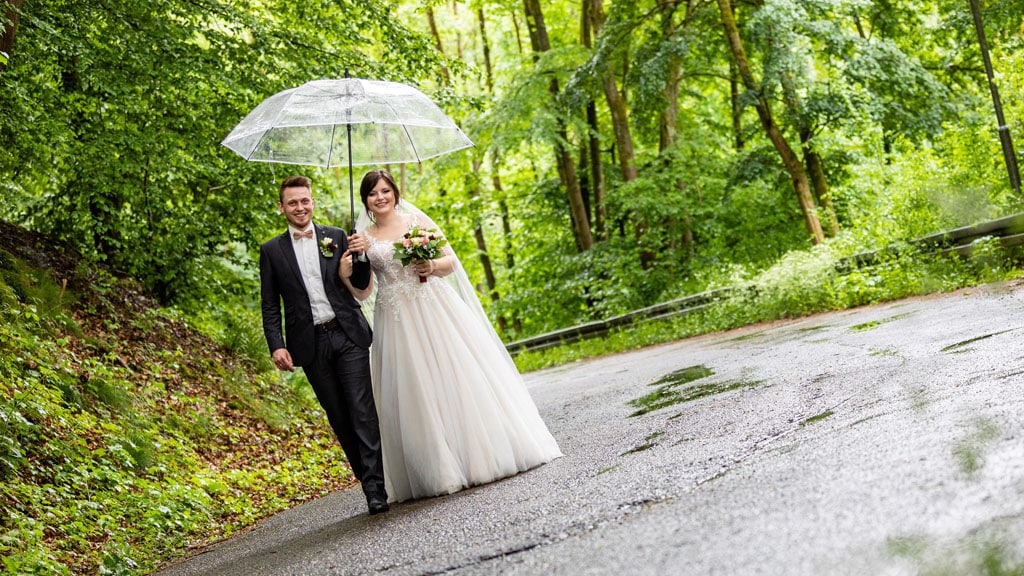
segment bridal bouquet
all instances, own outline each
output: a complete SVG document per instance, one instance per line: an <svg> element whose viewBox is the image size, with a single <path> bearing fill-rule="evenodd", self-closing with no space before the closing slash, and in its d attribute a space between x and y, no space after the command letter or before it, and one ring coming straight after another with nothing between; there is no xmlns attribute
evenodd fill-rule
<svg viewBox="0 0 1024 576"><path fill-rule="evenodd" d="M447 240L435 229L422 229L415 224L400 240L394 243L395 253L395 258L400 260L404 267L414 260L432 260L442 256L441 248L447 244ZM420 276L420 282L426 282L426 277Z"/></svg>

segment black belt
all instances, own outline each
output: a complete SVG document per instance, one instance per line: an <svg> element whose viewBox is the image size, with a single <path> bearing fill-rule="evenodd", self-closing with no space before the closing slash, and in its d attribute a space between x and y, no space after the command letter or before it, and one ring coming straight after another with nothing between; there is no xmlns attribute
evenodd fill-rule
<svg viewBox="0 0 1024 576"><path fill-rule="evenodd" d="M318 333L325 333L332 330L338 328L339 324L336 318L320 324L315 324L315 331Z"/></svg>

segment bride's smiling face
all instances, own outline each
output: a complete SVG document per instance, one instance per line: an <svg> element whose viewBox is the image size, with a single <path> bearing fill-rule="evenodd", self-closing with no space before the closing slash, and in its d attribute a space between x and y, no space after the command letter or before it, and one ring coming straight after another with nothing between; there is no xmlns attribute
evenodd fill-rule
<svg viewBox="0 0 1024 576"><path fill-rule="evenodd" d="M372 189L366 199L366 203L371 213L377 216L393 211L395 207L395 196L394 191L386 179L381 178Z"/></svg>

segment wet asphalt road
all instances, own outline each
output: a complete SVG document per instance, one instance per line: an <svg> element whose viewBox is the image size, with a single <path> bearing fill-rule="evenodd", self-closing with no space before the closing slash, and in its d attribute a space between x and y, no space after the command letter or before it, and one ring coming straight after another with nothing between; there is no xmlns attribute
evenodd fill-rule
<svg viewBox="0 0 1024 576"><path fill-rule="evenodd" d="M280 514L253 529L159 573L163 576L210 575L214 576L383 574L526 575L638 574L805 575L1001 574L1024 569L1024 282L1019 281L735 330L526 374L532 395L566 456L519 476L449 496L396 505L390 513L369 518L359 490L337 493ZM660 390L668 405L635 417L630 402ZM689 367L701 367L702 378L685 384L662 379Z"/></svg>

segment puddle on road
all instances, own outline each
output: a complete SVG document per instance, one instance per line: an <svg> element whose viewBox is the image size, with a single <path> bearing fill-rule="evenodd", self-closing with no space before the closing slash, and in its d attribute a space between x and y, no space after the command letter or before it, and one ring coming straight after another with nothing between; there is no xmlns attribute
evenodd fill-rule
<svg viewBox="0 0 1024 576"><path fill-rule="evenodd" d="M833 328L829 325L818 325L820 326L815 326L799 328L795 330L795 334L801 336L808 336ZM832 339L826 334L821 334L822 337L806 339L804 341L810 344L828 344L832 342Z"/></svg>
<svg viewBox="0 0 1024 576"><path fill-rule="evenodd" d="M654 440L665 433L662 430L651 434L646 437L644 443L636 447L622 453L618 456L623 456L644 451L658 445Z"/></svg>
<svg viewBox="0 0 1024 576"><path fill-rule="evenodd" d="M714 375L714 371L702 365L696 365L673 372L648 385L658 387L655 391L630 401L628 404L638 409L629 415L633 418L662 408L708 396L741 388L753 387L764 381L734 381L720 382L691 386L680 389L683 385Z"/></svg>
<svg viewBox="0 0 1024 576"><path fill-rule="evenodd" d="M978 419L974 424L974 430L971 434L957 442L952 449L952 453L961 471L972 477L976 475L985 464L985 454L991 441L995 439L999 432L997 426L987 419Z"/></svg>
<svg viewBox="0 0 1024 576"><path fill-rule="evenodd" d="M978 341L1009 332L1013 330L1004 330L1001 331L976 337L966 340L944 347L940 351L944 353L959 353L969 351L964 349L969 345Z"/></svg>
<svg viewBox="0 0 1024 576"><path fill-rule="evenodd" d="M724 342L739 342L748 340L756 338L765 334L767 332L764 330L758 330L760 331L753 332L735 337L724 340Z"/></svg>
<svg viewBox="0 0 1024 576"><path fill-rule="evenodd" d="M887 348L873 351L868 355L873 356L890 356L894 357L899 356L899 353L895 350L891 348Z"/></svg>
<svg viewBox="0 0 1024 576"><path fill-rule="evenodd" d="M851 330L858 331L865 331L873 329L883 324L905 318L911 316L913 312L909 312L905 313L899 314L878 320L871 321L855 325L851 327Z"/></svg>
<svg viewBox="0 0 1024 576"><path fill-rule="evenodd" d="M914 410L919 412L931 404L932 400L927 386L920 386L909 390L909 399L911 402L911 406Z"/></svg>
<svg viewBox="0 0 1024 576"><path fill-rule="evenodd" d="M827 410L823 412L814 416L809 417L805 419L800 422L800 426L804 426L822 420L831 416L834 414L832 410Z"/></svg>
<svg viewBox="0 0 1024 576"><path fill-rule="evenodd" d="M879 414L874 414L858 420L850 424L849 427L852 428L859 425L879 418L887 415L887 413L877 413Z"/></svg>
<svg viewBox="0 0 1024 576"><path fill-rule="evenodd" d="M827 325L822 325L818 326L805 327L796 329L797 332L813 332L823 330L830 327Z"/></svg>
<svg viewBox="0 0 1024 576"><path fill-rule="evenodd" d="M1009 379L1024 374L1024 370L1020 370L1018 371L1010 372L999 376L1000 379Z"/></svg>
<svg viewBox="0 0 1024 576"><path fill-rule="evenodd" d="M927 536L913 535L890 537L886 544L889 555L895 558L901 558L914 564L917 574L951 575L974 574L982 574L994 576L1015 576L1024 574L1024 564L1015 552L1015 548L1004 536L987 534L973 534L958 542L942 541Z"/></svg>
<svg viewBox="0 0 1024 576"><path fill-rule="evenodd" d="M721 342L728 343L742 342L758 338L770 338L772 343L784 342L800 338L808 337L826 330L832 328L832 325L822 325L799 327L795 327L791 329L783 329L761 330L728 339ZM807 340L812 343L823 343L830 342L829 338L825 337L814 340Z"/></svg>

